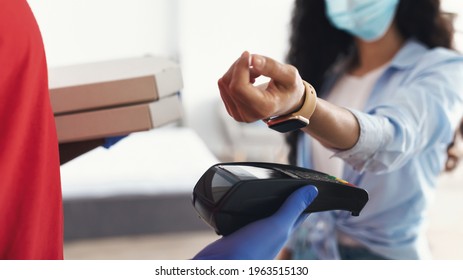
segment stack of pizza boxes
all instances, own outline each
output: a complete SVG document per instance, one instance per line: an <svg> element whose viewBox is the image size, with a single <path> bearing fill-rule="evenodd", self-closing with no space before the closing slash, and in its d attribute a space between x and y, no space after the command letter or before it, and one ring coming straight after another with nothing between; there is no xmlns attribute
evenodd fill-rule
<svg viewBox="0 0 463 280"><path fill-rule="evenodd" d="M160 57L139 57L53 68L49 69L49 84L52 107L54 112L59 144L127 135L133 132L144 131L181 120L182 115L182 109L179 92L183 87L182 75L179 65L166 58Z"/></svg>

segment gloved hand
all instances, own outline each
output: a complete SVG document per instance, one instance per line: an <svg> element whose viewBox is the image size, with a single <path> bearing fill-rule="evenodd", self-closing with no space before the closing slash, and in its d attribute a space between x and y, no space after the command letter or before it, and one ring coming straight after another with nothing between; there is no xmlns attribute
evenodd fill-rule
<svg viewBox="0 0 463 280"><path fill-rule="evenodd" d="M268 259L274 259L286 242L293 230L309 215L303 212L311 203L318 194L318 190L313 186L305 186L300 188L291 194L276 213L269 217L257 221L247 225L231 234L220 239L208 245L193 258L197 260L202 259L238 259L236 260L251 259L259 260Z"/></svg>
<svg viewBox="0 0 463 280"><path fill-rule="evenodd" d="M103 139L105 140L103 145L102 146L107 149L108 149L124 138L128 136L129 135L125 135L121 136L118 136L110 137Z"/></svg>

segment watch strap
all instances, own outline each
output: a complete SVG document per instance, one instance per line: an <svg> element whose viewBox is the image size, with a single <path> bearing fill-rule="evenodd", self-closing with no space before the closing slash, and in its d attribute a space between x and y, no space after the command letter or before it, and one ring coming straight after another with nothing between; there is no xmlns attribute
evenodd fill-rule
<svg viewBox="0 0 463 280"><path fill-rule="evenodd" d="M312 85L305 81L303 81L305 88L304 101L301 107L296 111L292 113L284 115L271 118L264 120L269 127L276 123L280 123L286 120L292 120L296 119L301 120L309 124L309 121L314 112L316 108L317 101L317 97L316 92Z"/></svg>

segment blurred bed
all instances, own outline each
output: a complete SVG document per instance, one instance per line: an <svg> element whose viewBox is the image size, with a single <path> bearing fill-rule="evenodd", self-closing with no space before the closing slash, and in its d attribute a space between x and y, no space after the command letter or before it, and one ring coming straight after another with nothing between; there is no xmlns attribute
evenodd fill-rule
<svg viewBox="0 0 463 280"><path fill-rule="evenodd" d="M200 230L210 230L198 217L191 203L191 194L194 186L202 174L212 165L218 162L217 158L211 153L199 137L191 128L169 126L149 131L131 134L109 149L99 147L61 166L65 226L64 233L66 241L88 238Z"/></svg>

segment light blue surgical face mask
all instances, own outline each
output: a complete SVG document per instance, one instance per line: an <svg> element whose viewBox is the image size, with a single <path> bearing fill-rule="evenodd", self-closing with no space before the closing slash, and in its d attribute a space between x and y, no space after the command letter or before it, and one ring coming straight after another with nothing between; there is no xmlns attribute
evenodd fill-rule
<svg viewBox="0 0 463 280"><path fill-rule="evenodd" d="M399 0L325 0L326 6L326 14L331 23L337 28L347 32L366 41L375 41L382 37L392 23Z"/></svg>

